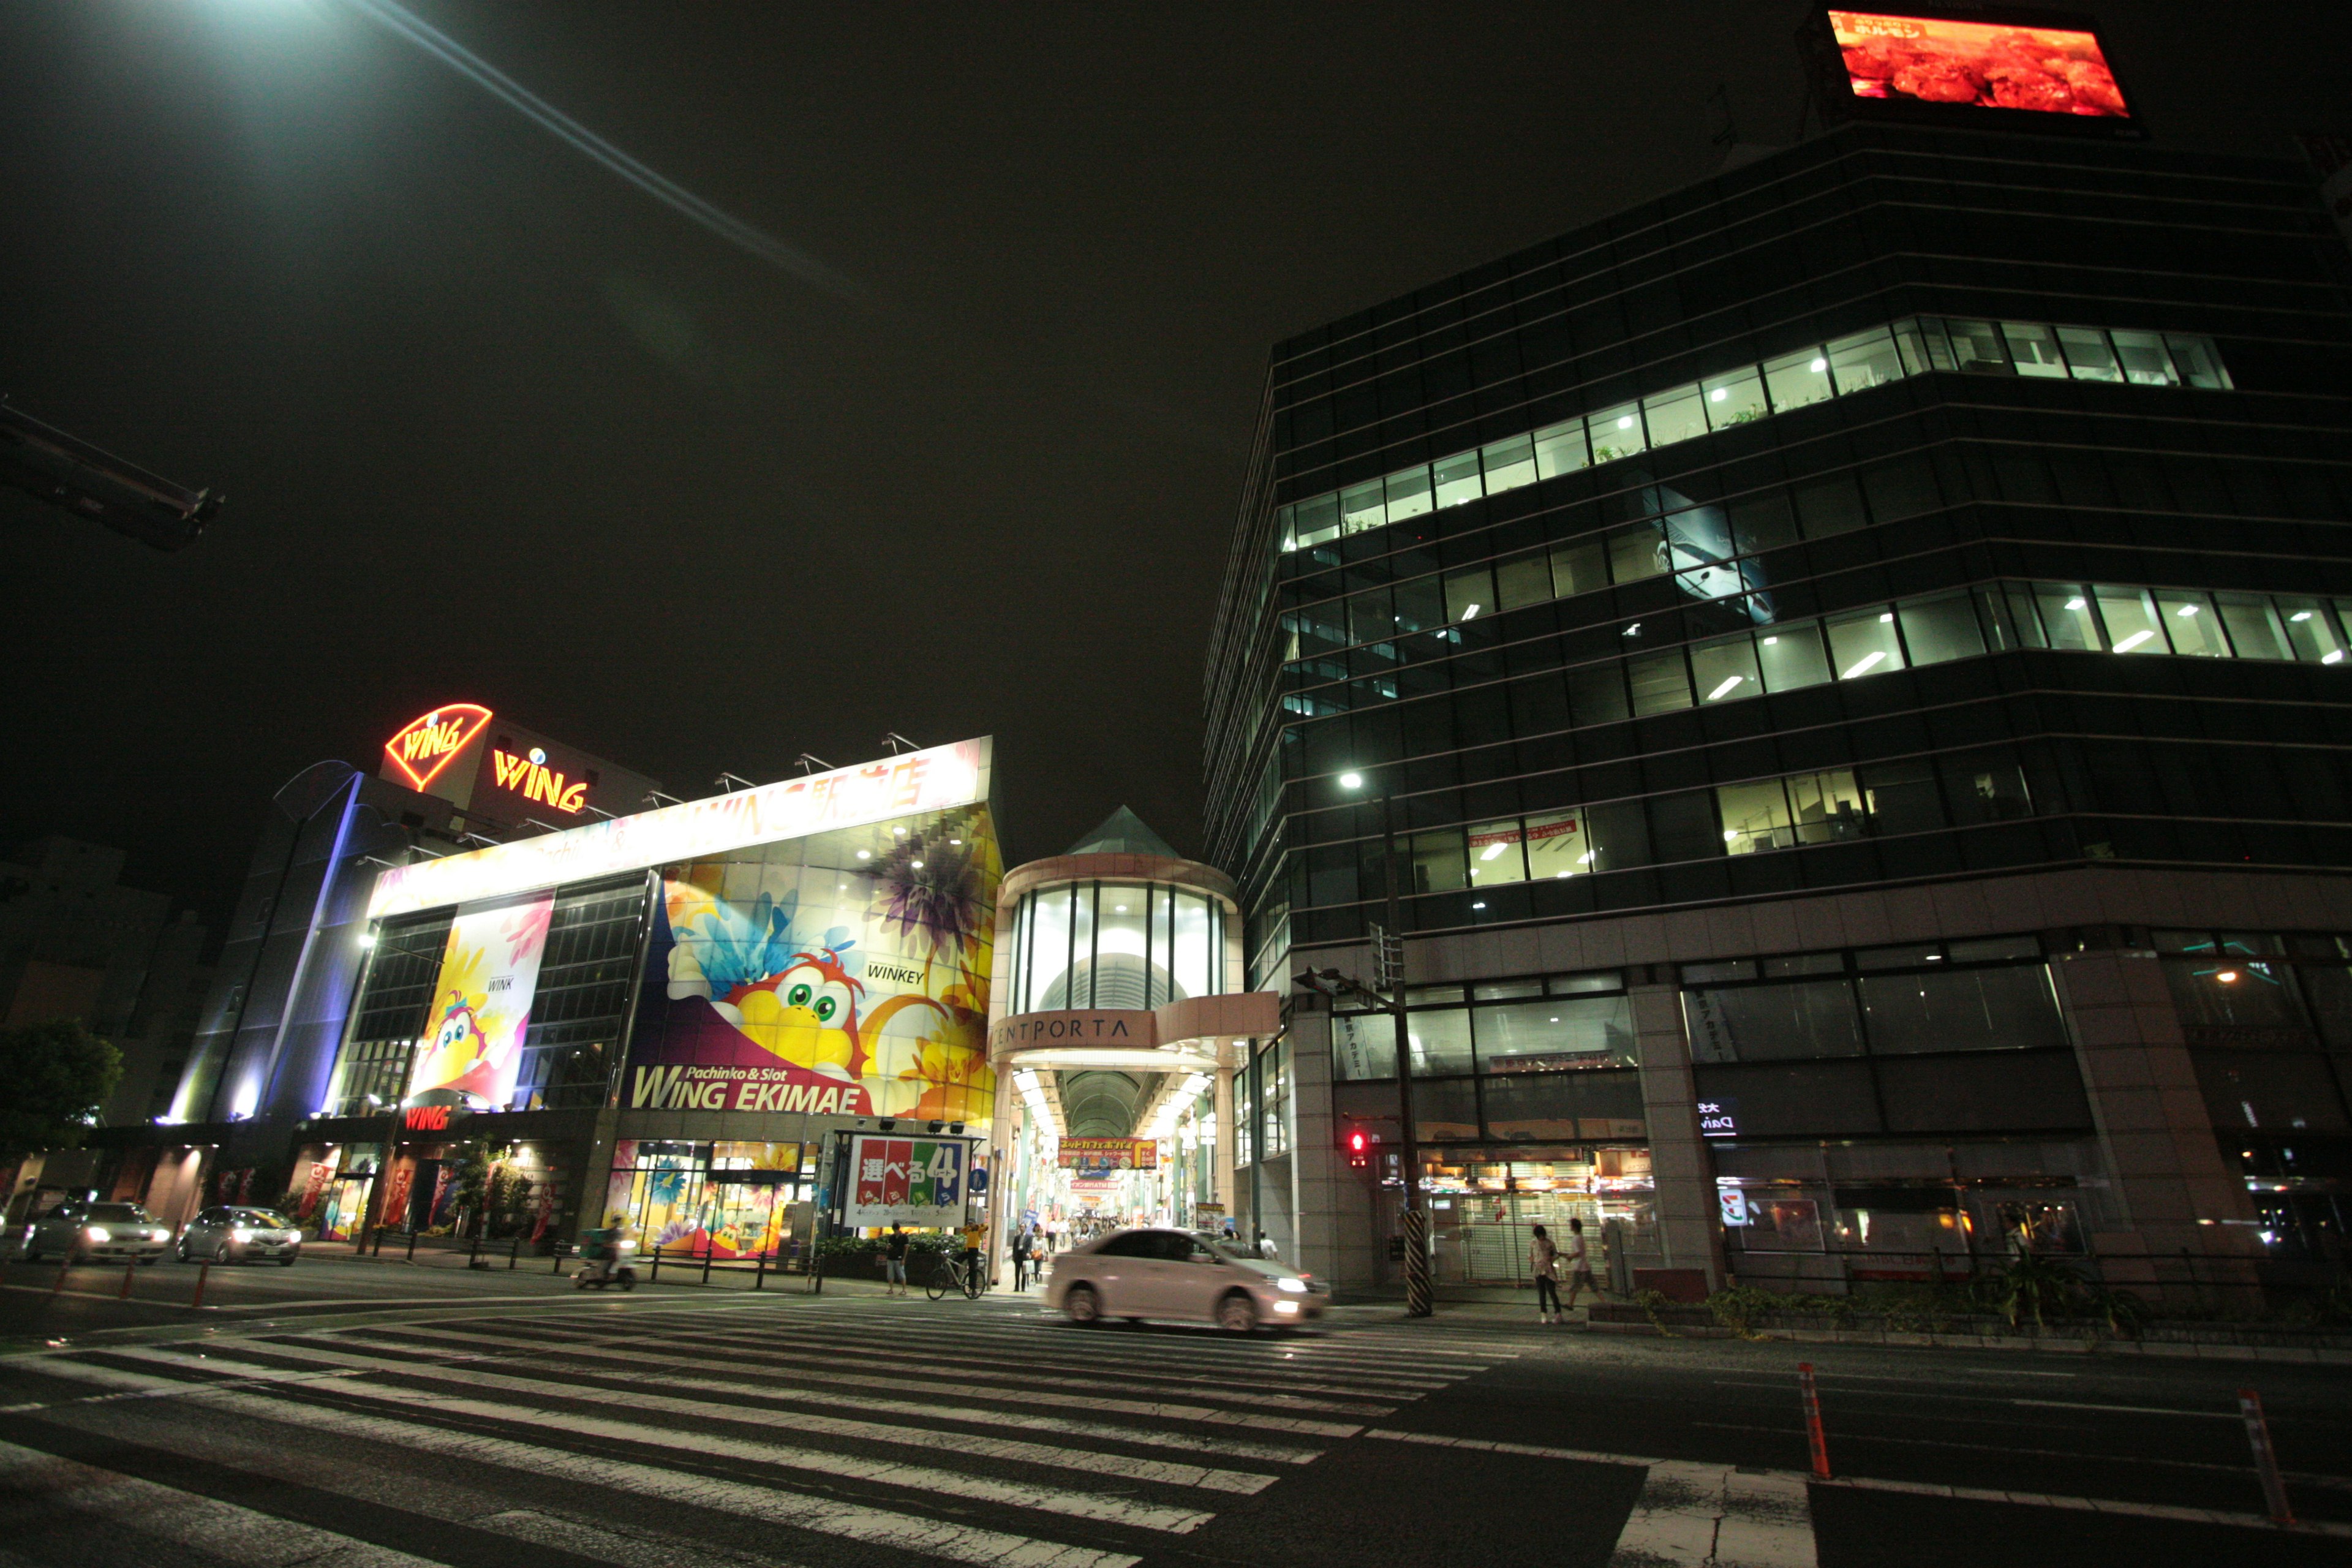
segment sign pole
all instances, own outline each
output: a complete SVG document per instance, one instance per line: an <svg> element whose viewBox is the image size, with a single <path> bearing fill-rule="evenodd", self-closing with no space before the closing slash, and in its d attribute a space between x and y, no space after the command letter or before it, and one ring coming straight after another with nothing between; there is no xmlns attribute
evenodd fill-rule
<svg viewBox="0 0 2352 1568"><path fill-rule="evenodd" d="M1400 1100L1407 1313L1412 1318L1433 1317L1434 1304L1426 1215L1420 1192L1417 1130L1412 1098L1411 1051L1402 952L1401 872L1396 851L1392 790L1384 786L1381 796L1387 926L1379 937L1380 955L1392 1022Z"/></svg>

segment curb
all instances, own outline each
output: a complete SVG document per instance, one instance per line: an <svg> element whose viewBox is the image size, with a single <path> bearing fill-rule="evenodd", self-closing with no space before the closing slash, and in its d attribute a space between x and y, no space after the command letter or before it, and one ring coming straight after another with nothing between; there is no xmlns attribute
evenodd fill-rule
<svg viewBox="0 0 2352 1568"><path fill-rule="evenodd" d="M1753 1341L1796 1343L1854 1344L2079 1355L2112 1355L2152 1358L2352 1366L2352 1350L2287 1346L2252 1346L2215 1342L2047 1338L2032 1337L1767 1329L1757 1331ZM1737 1337L1731 1330L1716 1325L1661 1328L1649 1323L1592 1322L1584 1326L1589 1332L1727 1341Z"/></svg>

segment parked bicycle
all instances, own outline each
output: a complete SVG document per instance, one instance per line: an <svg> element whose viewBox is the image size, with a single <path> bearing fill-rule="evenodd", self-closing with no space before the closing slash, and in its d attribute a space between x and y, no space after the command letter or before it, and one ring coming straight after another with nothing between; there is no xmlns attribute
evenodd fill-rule
<svg viewBox="0 0 2352 1568"><path fill-rule="evenodd" d="M982 1292L982 1283L977 1269L969 1268L961 1253L944 1251L938 1255L937 1266L927 1289L930 1300L937 1301L951 1292L959 1292L968 1299L977 1299Z"/></svg>

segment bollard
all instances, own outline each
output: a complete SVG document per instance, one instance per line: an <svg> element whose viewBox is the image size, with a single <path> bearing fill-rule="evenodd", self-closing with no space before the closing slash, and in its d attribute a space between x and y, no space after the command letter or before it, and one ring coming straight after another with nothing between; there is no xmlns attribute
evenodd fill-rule
<svg viewBox="0 0 2352 1568"><path fill-rule="evenodd" d="M2251 1389L2240 1389L2237 1395L2272 1521L2284 1528L2294 1525L2294 1520L2268 1430L2259 1394Z"/></svg>
<svg viewBox="0 0 2352 1568"><path fill-rule="evenodd" d="M702 1271L699 1283L706 1286L709 1281L713 1255L715 1251L715 1242L706 1240Z"/></svg>
<svg viewBox="0 0 2352 1568"><path fill-rule="evenodd" d="M127 1300L131 1298L135 1264L127 1262L121 1286L118 1295L118 1300Z"/></svg>
<svg viewBox="0 0 2352 1568"><path fill-rule="evenodd" d="M73 1260L73 1251L70 1246L60 1258L58 1272L53 1283L50 1294L54 1295L61 1292Z"/></svg>
<svg viewBox="0 0 2352 1568"><path fill-rule="evenodd" d="M1816 1479L1828 1480L1832 1475L1827 1454L1824 1430L1820 1411L1814 1367L1810 1363L1800 1363L1798 1369L1810 1450L1811 1476Z"/></svg>
<svg viewBox="0 0 2352 1568"><path fill-rule="evenodd" d="M207 1260L201 1265L199 1277L192 1300L190 1304L192 1309L202 1308L211 1262Z"/></svg>
<svg viewBox="0 0 2352 1568"><path fill-rule="evenodd" d="M763 1289L764 1275L769 1258L768 1253L755 1254L755 1277L753 1288L755 1291Z"/></svg>
<svg viewBox="0 0 2352 1568"><path fill-rule="evenodd" d="M405 1258L406 1261L413 1262L417 1238L417 1227L412 1223L409 1228Z"/></svg>
<svg viewBox="0 0 2352 1568"><path fill-rule="evenodd" d="M480 1268L480 1249L483 1237L481 1229L478 1227L470 1238L467 1266L469 1269Z"/></svg>
<svg viewBox="0 0 2352 1568"><path fill-rule="evenodd" d="M519 1231L512 1239L509 1267L509 1272L515 1268L519 1261L520 1240L520 1236Z"/></svg>
<svg viewBox="0 0 2352 1568"><path fill-rule="evenodd" d="M552 1244L551 1248L551 1276L560 1276L564 1259L564 1244L560 1239Z"/></svg>
<svg viewBox="0 0 2352 1568"><path fill-rule="evenodd" d="M662 1248L656 1245L652 1250L652 1259L648 1274L648 1284L657 1281L662 1256Z"/></svg>

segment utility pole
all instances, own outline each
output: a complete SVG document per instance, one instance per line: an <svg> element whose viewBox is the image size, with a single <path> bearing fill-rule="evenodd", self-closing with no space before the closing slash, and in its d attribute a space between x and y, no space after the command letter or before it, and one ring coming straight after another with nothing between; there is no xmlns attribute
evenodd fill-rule
<svg viewBox="0 0 2352 1568"><path fill-rule="evenodd" d="M1391 793L1384 787L1381 795L1386 905L1386 926L1374 929L1378 984L1384 992L1391 1017L1400 1101L1407 1308L1409 1317L1428 1317L1433 1314L1433 1289L1429 1258L1427 1215L1420 1192L1417 1130L1412 1098L1411 1050L1404 985L1401 909L1401 868L1397 859Z"/></svg>

